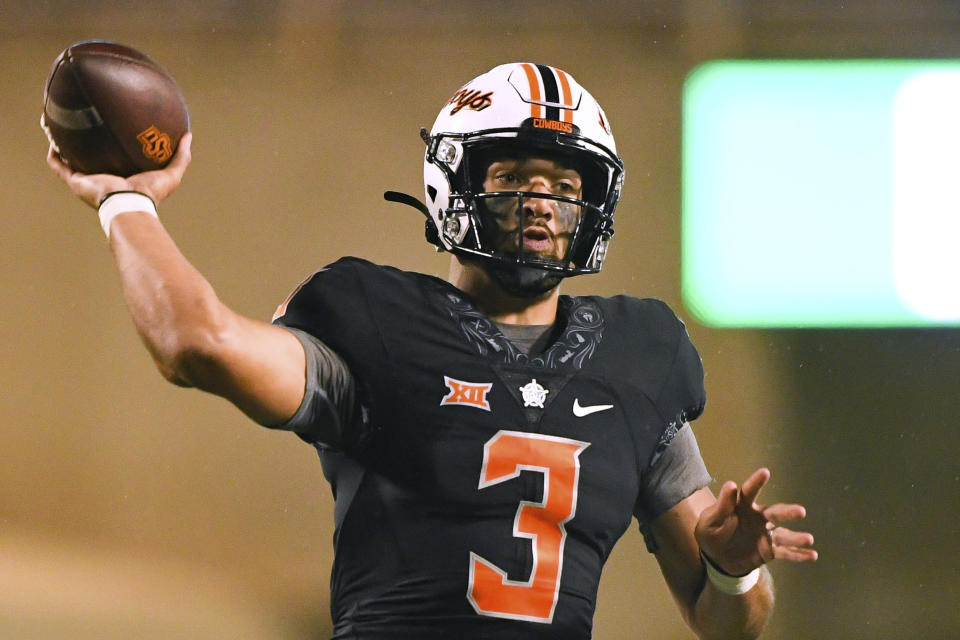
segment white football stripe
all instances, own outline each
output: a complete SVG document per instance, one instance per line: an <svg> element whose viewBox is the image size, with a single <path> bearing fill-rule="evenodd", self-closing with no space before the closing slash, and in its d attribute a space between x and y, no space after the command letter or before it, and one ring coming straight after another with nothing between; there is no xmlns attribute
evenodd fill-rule
<svg viewBox="0 0 960 640"><path fill-rule="evenodd" d="M52 100L47 100L45 107L45 113L48 121L54 123L63 128L74 130L81 130L90 129L102 125L103 121L95 107L91 106L83 109L74 110L64 108L57 104Z"/></svg>

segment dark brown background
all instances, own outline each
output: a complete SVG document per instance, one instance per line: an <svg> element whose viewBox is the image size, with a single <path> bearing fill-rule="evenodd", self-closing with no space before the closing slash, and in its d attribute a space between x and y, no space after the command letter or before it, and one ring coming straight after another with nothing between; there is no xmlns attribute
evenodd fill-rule
<svg viewBox="0 0 960 640"><path fill-rule="evenodd" d="M823 3L813 0L480 3L251 1L153 1L116 9L113 2L31 1L0 3L0 189L3 195L0 247L2 330L0 381L0 638L293 638L326 637L333 503L313 451L292 436L259 429L223 401L168 385L157 375L131 327L95 214L73 199L44 166L45 141L38 125L44 80L57 53L73 41L96 37L122 41L149 52L178 78L191 109L195 161L180 191L162 206L161 217L183 250L235 310L266 319L294 285L317 267L345 253L445 276L447 259L424 244L419 214L381 201L382 190L398 188L420 195L422 144L416 135L464 81L503 61L532 60L563 67L594 93L610 116L627 169L626 196L618 212L617 237L603 274L569 281L564 291L661 297L687 319L708 371L709 410L695 426L713 476L741 480L761 463L774 470L766 499L805 501L822 556L817 566L773 566L780 597L766 638L948 639L960 636L958 561L960 476L956 414L960 331L716 331L696 324L679 302L680 107L683 78L698 62L719 57L960 57L960 9L955 1ZM595 630L600 638L690 638L637 532L632 529L617 547L602 580Z"/></svg>

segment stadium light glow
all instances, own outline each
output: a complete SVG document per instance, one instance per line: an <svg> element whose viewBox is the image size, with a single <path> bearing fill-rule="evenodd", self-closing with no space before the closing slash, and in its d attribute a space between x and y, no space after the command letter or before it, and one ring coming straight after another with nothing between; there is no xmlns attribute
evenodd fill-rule
<svg viewBox="0 0 960 640"><path fill-rule="evenodd" d="M700 322L715 327L904 327L960 324L960 61L878 60L755 61L723 60L702 64L689 75L684 89L683 154L682 282L684 303Z"/></svg>

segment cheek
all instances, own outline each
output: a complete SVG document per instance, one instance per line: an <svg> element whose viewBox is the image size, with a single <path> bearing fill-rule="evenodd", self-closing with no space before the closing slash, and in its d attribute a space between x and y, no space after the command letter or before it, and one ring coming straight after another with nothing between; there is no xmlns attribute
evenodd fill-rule
<svg viewBox="0 0 960 640"><path fill-rule="evenodd" d="M490 216L501 230L511 230L516 228L518 221L516 213L517 209L517 204L514 200L507 198L494 198L487 201L486 207L490 214Z"/></svg>
<svg viewBox="0 0 960 640"><path fill-rule="evenodd" d="M558 233L572 233L576 226L580 218L580 207L566 203L560 203L557 209L556 222Z"/></svg>

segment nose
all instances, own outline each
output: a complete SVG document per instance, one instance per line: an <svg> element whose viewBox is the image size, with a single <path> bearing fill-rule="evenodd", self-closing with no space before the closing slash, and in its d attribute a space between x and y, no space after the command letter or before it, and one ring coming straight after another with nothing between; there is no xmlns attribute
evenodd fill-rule
<svg viewBox="0 0 960 640"><path fill-rule="evenodd" d="M555 202L547 198L535 197L527 197L523 199L524 207L524 214L525 218L544 218L548 220L552 218L555 212ZM534 194L551 194L550 186L543 180L533 180L525 191Z"/></svg>

